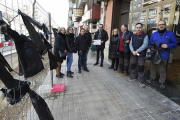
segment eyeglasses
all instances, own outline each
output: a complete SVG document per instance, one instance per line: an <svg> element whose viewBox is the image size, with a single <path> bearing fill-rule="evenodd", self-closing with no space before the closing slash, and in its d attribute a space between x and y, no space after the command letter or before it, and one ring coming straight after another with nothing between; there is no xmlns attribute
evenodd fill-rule
<svg viewBox="0 0 180 120"><path fill-rule="evenodd" d="M166 24L158 24L158 26L164 26Z"/></svg>

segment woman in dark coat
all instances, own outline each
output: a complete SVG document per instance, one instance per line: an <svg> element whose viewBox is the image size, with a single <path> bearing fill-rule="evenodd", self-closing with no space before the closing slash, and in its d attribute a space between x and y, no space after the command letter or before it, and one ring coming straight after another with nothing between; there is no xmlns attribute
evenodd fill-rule
<svg viewBox="0 0 180 120"><path fill-rule="evenodd" d="M110 69L114 69L115 72L118 68L119 60L117 52L117 46L118 38L119 30L116 28L112 30L112 35L110 40L109 53L109 58L113 59L112 60L112 63L110 67L108 68ZM115 64L116 62L116 66Z"/></svg>
<svg viewBox="0 0 180 120"><path fill-rule="evenodd" d="M73 31L73 28L72 27L68 27L67 30L66 38L67 52L67 77L73 78L72 74L74 73L71 71L71 66L73 62L73 54L75 51L74 52L75 48L75 39Z"/></svg>
<svg viewBox="0 0 180 120"><path fill-rule="evenodd" d="M61 73L61 65L66 58L67 57L60 57L59 52L59 51L67 53L66 45L66 41L65 28L60 28L58 31L58 33L55 39L54 50L54 55L57 62L58 66L56 70L56 77L61 78L63 78L64 74Z"/></svg>

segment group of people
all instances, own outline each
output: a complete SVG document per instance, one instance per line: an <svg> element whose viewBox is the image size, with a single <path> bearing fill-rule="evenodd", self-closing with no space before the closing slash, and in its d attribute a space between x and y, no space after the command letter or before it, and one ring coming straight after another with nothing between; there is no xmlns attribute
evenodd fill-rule
<svg viewBox="0 0 180 120"><path fill-rule="evenodd" d="M159 51L160 54L162 59L163 59L163 63L159 64L160 70L160 76L159 80L160 86L161 89L165 89L165 82L166 78L168 61L170 52L170 50L176 47L177 45L177 41L175 36L173 32L167 30L166 27L166 22L162 20L158 23L158 30L152 34L152 35L149 41L148 36L147 34L143 32L143 24L139 23L135 24L136 29L136 33L134 34L130 31L128 31L128 29L127 25L123 25L121 26L121 30L120 34L117 28L116 28L112 30L112 35L110 41L109 52L109 56L112 60L112 63L109 69L113 69L116 71L118 68L118 64L119 66L119 71L115 74L122 74L122 77L126 77L129 73L129 65L130 67L130 77L127 81L134 81L138 79L141 87L145 87L144 69L145 61L146 61L145 56L146 58L148 47L151 51L151 52L155 50L155 49L150 47L151 43L155 42L156 44L156 49L160 46L163 51ZM155 81L156 75L156 70L157 64L152 63L151 61L150 72L150 79L145 81L150 84ZM138 69L137 71L137 67L138 65Z"/></svg>
<svg viewBox="0 0 180 120"><path fill-rule="evenodd" d="M78 66L79 70L78 73L81 73L81 69L83 66L84 71L89 72L88 68L87 67L87 55L91 45L92 39L91 34L88 29L89 29L89 26L87 24L85 27L80 30L80 32L79 36L75 38L74 31L72 27L68 27L67 30L67 32L63 27L58 30L58 33L55 39L54 50L54 55L57 62L58 66L56 69L56 77L61 78L63 78L64 74L62 73L61 72L61 66L64 60L66 60L66 57L67 56L67 77L73 78L73 75L71 75L75 73L71 71L71 66L73 62L73 53L77 53L78 51L79 58L78 62ZM63 57L60 57L60 51L66 53L66 54L67 55Z"/></svg>
<svg viewBox="0 0 180 120"><path fill-rule="evenodd" d="M112 63L109 69L114 69L114 71L118 70L119 65L119 71L115 74L122 74L122 77L127 77L129 73L130 77L127 81L134 81L138 79L141 87L145 87L144 81L145 83L144 72L146 58L145 60L148 48L152 51L156 49L150 47L151 43L156 42L156 47L160 47L164 50L159 52L164 62L159 64L160 68L160 78L159 80L161 89L165 89L165 82L166 78L168 61L170 52L170 50L177 46L177 41L175 36L173 32L167 30L165 21L161 20L158 24L158 31L154 32L149 40L147 34L143 32L143 23L138 23L135 25L136 29L136 34L128 30L128 26L124 23L121 27L121 32L116 28L112 30L112 35L110 38L109 52L109 56L112 60ZM85 72L89 72L87 65L87 58L88 52L92 43L93 43L92 39L91 34L88 29L90 28L87 24L85 27L80 30L79 36L75 38L72 27L68 27L67 32L65 32L65 28L60 28L57 35L55 39L54 50L54 54L56 59L58 63L58 67L56 70L56 76L61 78L65 75L59 71L61 71L61 65L63 61L66 57L62 58L59 55L59 51L65 52L67 54L67 76L71 78L73 73L71 70L71 66L73 61L73 53L78 52L79 59L78 60L78 73L82 73L81 72L82 65ZM99 64L99 55L101 52L101 60L100 67L103 67L104 55L105 44L108 39L108 34L103 28L103 24L99 24L99 28L97 32L96 32L94 36L94 40L101 40L101 44L96 46L97 56L96 61L94 65L95 66ZM151 62L150 73L150 79L145 81L148 83L151 83L155 81L156 75L156 70L157 64ZM130 68L130 73L129 72L129 66Z"/></svg>

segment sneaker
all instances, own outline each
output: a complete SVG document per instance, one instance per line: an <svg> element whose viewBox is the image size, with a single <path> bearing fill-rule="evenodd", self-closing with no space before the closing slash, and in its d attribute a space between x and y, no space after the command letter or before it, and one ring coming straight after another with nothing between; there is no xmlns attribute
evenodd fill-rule
<svg viewBox="0 0 180 120"><path fill-rule="evenodd" d="M136 81L138 79L130 77L128 80L129 81Z"/></svg>
<svg viewBox="0 0 180 120"><path fill-rule="evenodd" d="M121 71L117 71L119 72L116 72L116 74L120 74L124 72Z"/></svg>
<svg viewBox="0 0 180 120"><path fill-rule="evenodd" d="M86 68L85 67L84 71L88 72L90 71Z"/></svg>
<svg viewBox="0 0 180 120"><path fill-rule="evenodd" d="M141 83L139 82L140 87L144 88L146 85L143 83Z"/></svg>
<svg viewBox="0 0 180 120"><path fill-rule="evenodd" d="M59 74L60 75L56 75L56 77L61 78L63 78L63 75Z"/></svg>
<svg viewBox="0 0 180 120"><path fill-rule="evenodd" d="M122 76L123 77L127 77L128 75L125 71Z"/></svg>
<svg viewBox="0 0 180 120"><path fill-rule="evenodd" d="M94 66L98 65L100 63L95 63Z"/></svg>
<svg viewBox="0 0 180 120"><path fill-rule="evenodd" d="M160 83L160 89L164 90L165 88L165 84L164 83Z"/></svg>
<svg viewBox="0 0 180 120"><path fill-rule="evenodd" d="M155 82L155 80L150 78L151 79L145 81L150 84L150 83Z"/></svg>

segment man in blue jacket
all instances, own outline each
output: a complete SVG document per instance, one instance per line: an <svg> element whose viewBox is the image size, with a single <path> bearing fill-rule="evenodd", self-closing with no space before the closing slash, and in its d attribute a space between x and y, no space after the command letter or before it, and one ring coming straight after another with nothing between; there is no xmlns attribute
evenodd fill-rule
<svg viewBox="0 0 180 120"><path fill-rule="evenodd" d="M158 23L158 31L154 33L153 33L151 37L148 45L151 50L152 51L155 49L151 48L150 48L150 44L153 42L157 43L156 44L156 49L162 42L161 48L165 49L164 50L163 52L161 51L158 52L160 53L162 58L165 61L161 64L159 64L160 70L160 77L159 81L160 83L160 87L161 89L165 89L165 83L164 85L166 78L167 69L168 61L171 48L172 49L176 47L177 45L177 41L175 36L173 32L166 30L166 22L162 20ZM157 64L153 64L151 61L150 75L150 79L146 81L148 82L146 83L149 83L154 82L154 81L156 77L156 70Z"/></svg>

